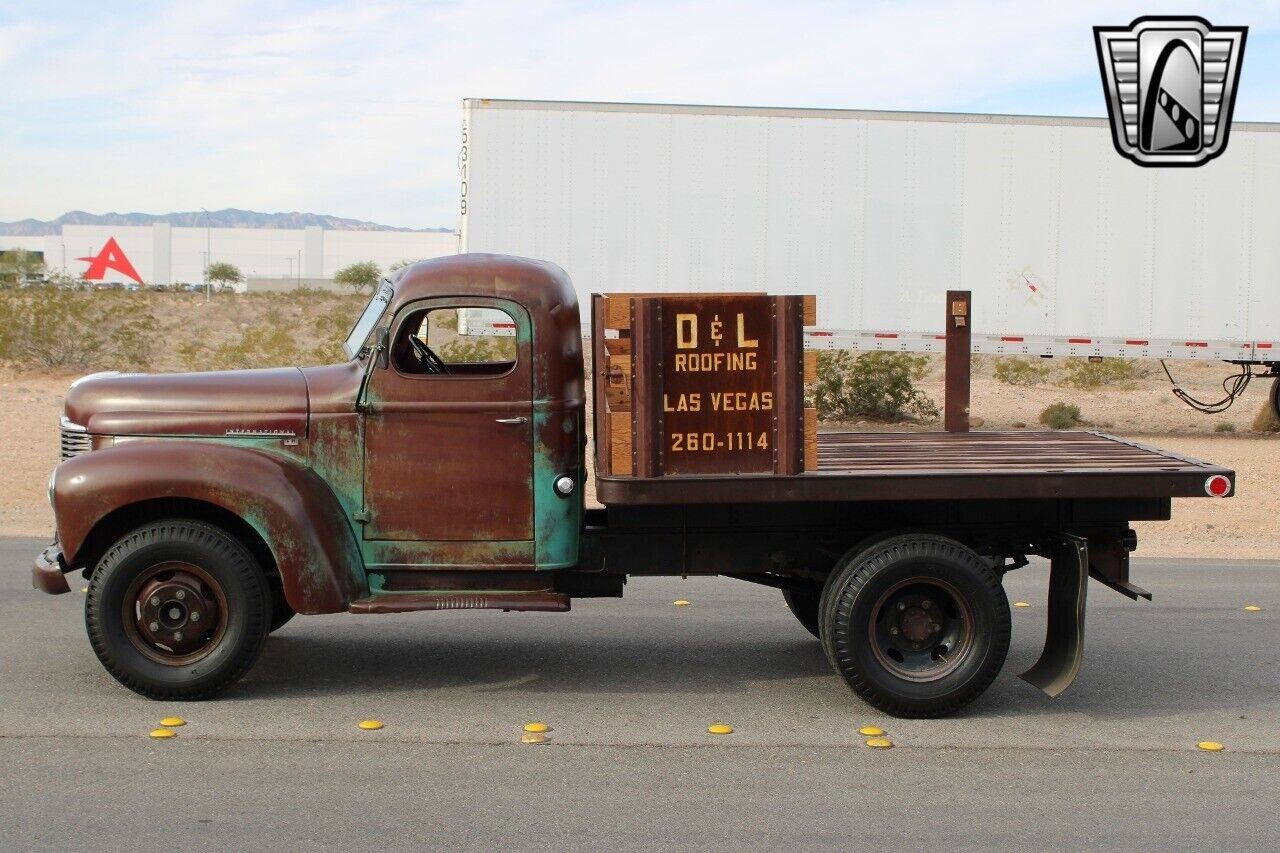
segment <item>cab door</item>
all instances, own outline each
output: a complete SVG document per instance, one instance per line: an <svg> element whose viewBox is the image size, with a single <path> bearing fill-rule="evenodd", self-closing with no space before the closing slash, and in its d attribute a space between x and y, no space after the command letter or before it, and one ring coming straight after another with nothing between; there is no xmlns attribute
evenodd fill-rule
<svg viewBox="0 0 1280 853"><path fill-rule="evenodd" d="M529 316L515 302L483 298L442 298L414 302L399 311L390 329L388 366L375 369L367 387L364 428L365 539L403 542L498 543L493 552L533 540L533 498L531 486L533 451L531 341ZM460 334L458 324L462 307L470 320L480 317L485 329L515 330L516 334L499 337ZM510 553L527 552L526 548L512 547Z"/></svg>

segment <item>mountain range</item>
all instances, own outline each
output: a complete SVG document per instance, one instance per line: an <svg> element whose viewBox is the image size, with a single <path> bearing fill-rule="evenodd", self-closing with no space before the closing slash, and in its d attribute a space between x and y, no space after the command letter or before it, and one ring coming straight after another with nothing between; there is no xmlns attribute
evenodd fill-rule
<svg viewBox="0 0 1280 853"><path fill-rule="evenodd" d="M411 232L416 231L451 232L453 228L436 228L416 229L388 226L370 222L327 215L301 212L270 213L228 208L215 211L174 212L165 214L119 213L94 214L81 211L71 211L49 221L28 218L14 222L0 222L0 235L27 236L40 236L60 233L62 225L146 226L155 223L167 223L174 226L189 227L296 229L317 225L330 230Z"/></svg>

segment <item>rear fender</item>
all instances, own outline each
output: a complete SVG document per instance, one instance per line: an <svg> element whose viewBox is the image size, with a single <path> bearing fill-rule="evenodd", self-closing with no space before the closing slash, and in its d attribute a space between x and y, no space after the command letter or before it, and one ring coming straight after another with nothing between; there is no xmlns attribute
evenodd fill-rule
<svg viewBox="0 0 1280 853"><path fill-rule="evenodd" d="M57 528L66 563L76 565L79 552L96 528L111 514L140 502L169 499L197 501L215 505L243 519L261 536L277 564L287 602L298 613L322 613L346 611L348 602L361 595L367 586L363 564L352 527L331 489L314 471L294 461L252 448L199 441L167 440L123 444L94 451L65 461L55 471L53 489Z"/></svg>

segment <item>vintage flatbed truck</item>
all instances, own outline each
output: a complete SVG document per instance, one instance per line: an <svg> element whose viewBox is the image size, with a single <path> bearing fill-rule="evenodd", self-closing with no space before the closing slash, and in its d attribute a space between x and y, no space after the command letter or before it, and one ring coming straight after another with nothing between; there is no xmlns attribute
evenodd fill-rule
<svg viewBox="0 0 1280 853"><path fill-rule="evenodd" d="M1051 558L1047 638L1042 658L1023 677L1054 696L1070 684L1080 665L1088 577L1132 597L1146 596L1127 576L1135 520L1168 519L1172 498L1231 495L1235 474L1217 466L1096 433L817 434L804 407L802 329L814 312L802 297L729 294L596 296L592 308L595 484L603 508L585 507L587 436L581 320L569 277L552 264L494 255L464 255L414 264L382 283L345 342L349 361L331 366L177 375L97 375L77 381L66 396L61 461L49 481L57 534L32 568L36 588L65 594L72 570L87 576L86 623L92 646L108 672L128 688L158 700L214 697L248 671L271 632L297 613L382 613L465 608L567 611L573 598L620 596L630 575L724 575L778 588L803 626L820 639L833 667L861 698L892 715L935 716L954 712L982 693L1004 664L1011 619L1000 577L1035 554ZM457 334L460 312L496 312L510 334L479 347Z"/></svg>

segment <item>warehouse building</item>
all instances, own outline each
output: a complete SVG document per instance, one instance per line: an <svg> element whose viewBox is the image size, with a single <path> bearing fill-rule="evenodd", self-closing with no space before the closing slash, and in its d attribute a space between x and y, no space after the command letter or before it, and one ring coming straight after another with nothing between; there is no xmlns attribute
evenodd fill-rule
<svg viewBox="0 0 1280 853"><path fill-rule="evenodd" d="M434 232L328 230L315 225L302 229L204 228L176 227L160 223L148 226L63 225L60 234L43 236L0 236L0 250L19 249L42 253L47 271L104 283L162 285L203 283L207 264L224 262L234 265L246 279L237 289L278 290L299 286L332 287L334 272L354 262L373 261L384 270L397 263L455 254L459 250L456 233Z"/></svg>

